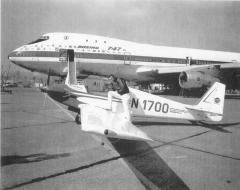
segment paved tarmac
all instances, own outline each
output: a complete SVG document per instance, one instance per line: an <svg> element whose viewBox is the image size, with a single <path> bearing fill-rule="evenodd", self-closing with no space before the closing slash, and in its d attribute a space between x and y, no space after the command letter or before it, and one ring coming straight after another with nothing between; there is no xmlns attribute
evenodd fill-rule
<svg viewBox="0 0 240 190"><path fill-rule="evenodd" d="M62 109L38 90L29 88L15 88L12 94L1 94L1 177L2 189L74 189L161 189L224 190L229 189L238 190L240 186L240 100L225 100L224 120L219 124L204 126L198 126L185 121L164 120L160 123L138 123L138 126L157 141L152 143L101 138L82 132L74 121L74 114ZM177 97L169 97L179 101L191 103L197 100ZM100 144L103 140L105 142L104 146Z"/></svg>

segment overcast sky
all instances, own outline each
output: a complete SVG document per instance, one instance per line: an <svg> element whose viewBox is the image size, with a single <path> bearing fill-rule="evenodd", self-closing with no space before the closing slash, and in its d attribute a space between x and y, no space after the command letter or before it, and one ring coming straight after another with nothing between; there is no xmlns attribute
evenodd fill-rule
<svg viewBox="0 0 240 190"><path fill-rule="evenodd" d="M22 45L34 40L44 33L53 32L67 32L84 33L100 35L132 41L160 45L174 46L205 49L240 52L240 2L217 1L173 1L145 0L2 0L2 18L2 39L1 43L2 63L8 63L7 56L11 51Z"/></svg>

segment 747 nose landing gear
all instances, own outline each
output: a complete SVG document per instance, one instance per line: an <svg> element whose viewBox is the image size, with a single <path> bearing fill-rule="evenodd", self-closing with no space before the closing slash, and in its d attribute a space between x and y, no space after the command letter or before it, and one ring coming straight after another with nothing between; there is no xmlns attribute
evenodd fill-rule
<svg viewBox="0 0 240 190"><path fill-rule="evenodd" d="M81 111L80 107L77 111L77 114L75 118L75 122L78 124L81 124Z"/></svg>
<svg viewBox="0 0 240 190"><path fill-rule="evenodd" d="M75 118L75 122L78 124L81 124L81 118L80 114L77 114Z"/></svg>

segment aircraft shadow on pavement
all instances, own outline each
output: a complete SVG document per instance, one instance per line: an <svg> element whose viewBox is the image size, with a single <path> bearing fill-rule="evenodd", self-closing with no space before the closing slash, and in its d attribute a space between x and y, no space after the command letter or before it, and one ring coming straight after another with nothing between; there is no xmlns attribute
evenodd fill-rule
<svg viewBox="0 0 240 190"><path fill-rule="evenodd" d="M35 154L23 156L16 155L4 156L1 157L1 166L3 166L15 164L23 164L27 163L38 162L51 159L56 159L62 157L66 157L70 156L70 153L64 153L60 154Z"/></svg>
<svg viewBox="0 0 240 190"><path fill-rule="evenodd" d="M148 143L142 141L120 140L117 141L109 137L109 140L115 149L125 161L129 167L135 174L144 186L151 189L151 184L161 189L172 190L178 189L179 190L185 190L189 188L181 179L166 163L153 149ZM148 181L150 181L150 186Z"/></svg>

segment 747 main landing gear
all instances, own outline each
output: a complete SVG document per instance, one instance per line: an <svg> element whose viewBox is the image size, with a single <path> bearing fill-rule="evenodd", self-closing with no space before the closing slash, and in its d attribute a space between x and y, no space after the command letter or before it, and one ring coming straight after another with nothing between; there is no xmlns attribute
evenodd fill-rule
<svg viewBox="0 0 240 190"><path fill-rule="evenodd" d="M81 124L81 118L80 114L77 114L75 118L75 122L78 124Z"/></svg>
<svg viewBox="0 0 240 190"><path fill-rule="evenodd" d="M75 118L75 122L78 124L81 124L81 119L80 108L79 111Z"/></svg>

